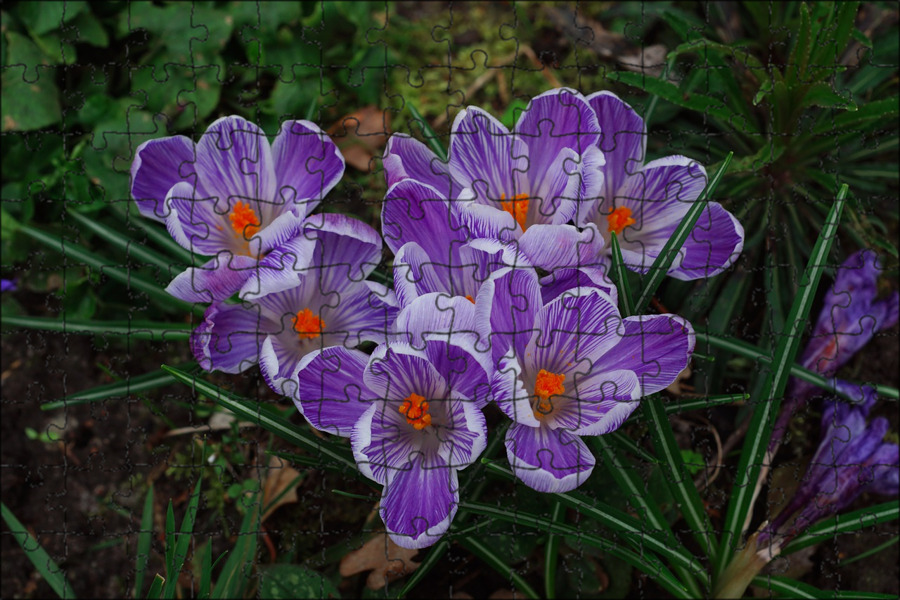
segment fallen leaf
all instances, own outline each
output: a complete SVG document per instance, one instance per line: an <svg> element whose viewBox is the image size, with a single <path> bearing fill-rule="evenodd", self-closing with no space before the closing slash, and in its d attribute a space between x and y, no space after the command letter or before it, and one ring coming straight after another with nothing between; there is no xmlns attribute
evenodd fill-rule
<svg viewBox="0 0 900 600"><path fill-rule="evenodd" d="M343 154L346 163L363 172L372 172L372 161L373 157L381 154L381 150L385 144L390 133L390 114L371 104L341 118L330 127L328 131Z"/></svg>
<svg viewBox="0 0 900 600"><path fill-rule="evenodd" d="M677 396L680 396L684 394L686 390L682 388L682 383L691 377L692 372L690 366L686 366L677 376L675 381L667 387L667 391Z"/></svg>
<svg viewBox="0 0 900 600"><path fill-rule="evenodd" d="M284 460L276 456L270 456L267 476L263 488L263 499L262 506L268 507L262 516L260 522L264 522L270 515L282 505L298 501L297 486L301 481L297 478L302 474L287 464Z"/></svg>
<svg viewBox="0 0 900 600"><path fill-rule="evenodd" d="M393 542L385 532L377 534L360 548L344 556L340 564L339 572L344 577L371 570L366 582L367 587L372 590L379 590L383 588L389 583L412 573L420 564L411 560L419 550L402 548Z"/></svg>

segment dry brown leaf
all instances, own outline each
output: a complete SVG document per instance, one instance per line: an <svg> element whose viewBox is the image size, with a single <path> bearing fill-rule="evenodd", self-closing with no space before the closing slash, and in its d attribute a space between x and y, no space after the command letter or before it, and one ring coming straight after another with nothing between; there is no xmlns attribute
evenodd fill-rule
<svg viewBox="0 0 900 600"><path fill-rule="evenodd" d="M367 587L372 590L378 590L384 588L387 584L412 573L420 564L412 560L419 550L403 548L394 543L387 534L382 532L368 541L360 548L346 555L341 561L339 571L344 578L365 571L371 570L366 582Z"/></svg>
<svg viewBox="0 0 900 600"><path fill-rule="evenodd" d="M298 477L301 473L290 466L282 459L276 456L270 456L267 475L263 488L263 501L262 506L269 506L259 522L264 522L270 515L282 505L299 501L296 489L299 482ZM274 500L273 505L268 504Z"/></svg>
<svg viewBox="0 0 900 600"><path fill-rule="evenodd" d="M372 158L380 154L390 132L390 114L371 104L341 118L328 129L328 133L332 136L344 157L346 163L363 172L372 172Z"/></svg>
<svg viewBox="0 0 900 600"><path fill-rule="evenodd" d="M686 391L683 387L683 382L689 379L692 373L690 366L686 366L677 376L674 382L666 388L667 391L677 396L681 396L685 394Z"/></svg>

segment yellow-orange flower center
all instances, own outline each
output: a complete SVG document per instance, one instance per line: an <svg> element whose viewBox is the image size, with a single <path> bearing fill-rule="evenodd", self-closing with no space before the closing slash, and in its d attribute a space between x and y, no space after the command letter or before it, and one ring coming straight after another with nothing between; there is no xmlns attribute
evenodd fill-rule
<svg viewBox="0 0 900 600"><path fill-rule="evenodd" d="M293 320L293 328L301 339L312 339L320 336L326 324L307 307L297 313Z"/></svg>
<svg viewBox="0 0 900 600"><path fill-rule="evenodd" d="M255 212L249 205L239 201L235 205L232 211L229 215L229 219L235 232L242 235L247 239L252 238L259 230L260 226L260 222Z"/></svg>
<svg viewBox="0 0 900 600"><path fill-rule="evenodd" d="M536 377L535 386L535 394L539 397L535 405L534 416L539 420L553 411L553 407L549 397L556 395L561 395L564 391L563 383L565 376L564 374L557 374L541 369Z"/></svg>
<svg viewBox="0 0 900 600"><path fill-rule="evenodd" d="M417 430L421 430L430 425L431 425L432 418L428 411L429 405L425 398L417 394L413 393L407 397L402 405L398 409L401 414L405 415L408 423L412 425Z"/></svg>
<svg viewBox="0 0 900 600"><path fill-rule="evenodd" d="M516 194L513 199L506 201L506 195L501 193L501 205L517 222L524 232L526 228L526 222L529 204L528 194Z"/></svg>
<svg viewBox="0 0 900 600"><path fill-rule="evenodd" d="M474 305L475 301L472 296L467 294L465 297L468 300L472 303L473 303Z"/></svg>
<svg viewBox="0 0 900 600"><path fill-rule="evenodd" d="M608 232L613 232L619 234L627 227L633 225L636 221L631 217L632 213L631 209L624 207L618 207L607 216L608 223L609 225Z"/></svg>

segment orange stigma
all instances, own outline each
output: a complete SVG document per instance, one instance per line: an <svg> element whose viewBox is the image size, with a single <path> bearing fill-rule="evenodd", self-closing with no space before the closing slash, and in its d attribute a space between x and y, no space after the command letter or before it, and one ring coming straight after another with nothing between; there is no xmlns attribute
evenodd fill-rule
<svg viewBox="0 0 900 600"><path fill-rule="evenodd" d="M470 301L470 302L474 304L475 302L475 301L471 295L466 295L465 298Z"/></svg>
<svg viewBox="0 0 900 600"><path fill-rule="evenodd" d="M561 374L557 374L541 369L536 377L535 388L535 393L539 398L535 406L534 415L539 420L552 412L553 408L552 404L549 400L551 396L563 394L564 390L563 382L565 375Z"/></svg>
<svg viewBox="0 0 900 600"><path fill-rule="evenodd" d="M507 198L505 194L501 194L501 205L517 222L524 232L526 228L526 222L529 204L528 194L516 194L513 199L509 201L503 201Z"/></svg>
<svg viewBox="0 0 900 600"><path fill-rule="evenodd" d="M624 207L620 207L613 210L611 214L607 215L607 219L609 224L608 232L612 232L619 234L627 227L632 225L637 222L631 217L632 213L631 209Z"/></svg>
<svg viewBox="0 0 900 600"><path fill-rule="evenodd" d="M417 430L421 430L430 425L431 425L432 418L428 411L429 405L425 398L412 392L406 399L402 405L398 409L401 414L405 415L408 423L412 425Z"/></svg>
<svg viewBox="0 0 900 600"><path fill-rule="evenodd" d="M297 313L293 320L293 328L301 339L312 339L320 336L326 324L307 307Z"/></svg>
<svg viewBox="0 0 900 600"><path fill-rule="evenodd" d="M235 205L229 217L232 227L236 233L243 235L247 239L252 238L259 230L260 223L255 212L249 205L239 201Z"/></svg>

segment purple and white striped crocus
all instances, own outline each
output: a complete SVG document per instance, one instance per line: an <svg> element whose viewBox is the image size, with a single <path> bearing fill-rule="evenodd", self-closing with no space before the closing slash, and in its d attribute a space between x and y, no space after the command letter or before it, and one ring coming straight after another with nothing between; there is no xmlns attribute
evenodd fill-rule
<svg viewBox="0 0 900 600"><path fill-rule="evenodd" d="M696 343L691 325L679 317L669 314L622 318L613 299L596 288L574 288L543 305L536 276L527 270L509 270L495 272L484 286L475 310L485 316L478 323L490 323L482 336L490 336L492 355L498 365L492 380L494 401L513 422L506 436L507 455L514 472L526 485L543 492L566 492L579 486L590 476L596 460L579 436L605 434L617 429L637 407L640 398L668 387L686 366Z"/></svg>
<svg viewBox="0 0 900 600"><path fill-rule="evenodd" d="M339 346L314 352L302 360L296 376L300 398L294 402L308 421L319 430L349 438L360 472L384 486L379 512L393 541L404 548L421 548L433 544L447 531L459 504L458 471L470 465L485 448L487 429L481 408L489 391L488 376L468 336L438 339L415 334L415 343L391 341L376 348L371 356ZM427 294L407 306L397 318L406 332L442 331L444 316L434 310L434 298ZM463 321L472 323L474 307L465 299L455 298L455 307Z"/></svg>
<svg viewBox="0 0 900 600"><path fill-rule="evenodd" d="M132 181L131 193L142 215L165 223L169 232L181 246L194 253L214 258L202 266L189 268L174 279L167 289L174 296L190 302L211 302L227 298L240 290L241 298L251 298L292 287L293 274L281 268L284 260L295 260L291 250L284 252L284 244L302 234L306 217L338 182L344 172L344 160L333 141L316 125L307 121L286 121L271 145L261 128L238 116L222 117L212 123L196 144L183 135L151 140L138 147L131 169Z"/></svg>
<svg viewBox="0 0 900 600"><path fill-rule="evenodd" d="M884 440L889 428L888 420L880 416L868 422L868 415L877 400L875 390L868 385L860 389L863 400L855 405L833 399L826 402L822 418L822 440L811 461L802 483L794 495L772 522L762 529L756 547L773 557L797 535L815 523L833 515L847 507L864 492L896 497L900 492L900 449L897 444ZM843 383L838 387L850 387Z"/></svg>
<svg viewBox="0 0 900 600"><path fill-rule="evenodd" d="M392 291L377 283L365 280L381 259L382 240L371 227L347 216L331 215L318 228L298 237L305 243L303 261L284 267L293 271L296 284L292 288L267 294L254 300L233 304L218 302L208 307L203 321L191 336L191 348L202 368L230 373L240 373L258 362L263 375L270 387L279 394L297 398L296 374L300 361L311 352L332 346L353 348L365 341L384 342L397 316L396 300Z"/></svg>
<svg viewBox="0 0 900 600"><path fill-rule="evenodd" d="M647 131L643 119L626 103L610 92L603 91L588 96L586 100L596 115L601 133L596 153L586 153L585 192L588 202L579 212L577 220L579 225L594 224L608 244L611 233L617 233L624 262L630 270L646 273L693 203L707 184L706 170L695 161L683 156L669 156L645 163ZM703 212L669 271L669 276L683 280L711 277L723 271L735 261L743 249L744 231L738 220L718 203L710 202Z"/></svg>
<svg viewBox="0 0 900 600"><path fill-rule="evenodd" d="M582 197L586 151L603 156L597 148L601 133L594 112L583 96L574 90L561 87L533 98L511 132L490 114L477 107L468 107L458 114L452 126L448 163L444 163L423 144L405 136L393 136L386 150L383 164L389 186L411 179L437 190L437 197L459 202L455 209L471 238L470 246L493 254L506 247L503 255L508 263L538 267L551 272L560 269L603 268L602 256L603 238L593 224L586 224L581 230L569 224L575 217ZM589 179L596 188L603 175L595 175Z"/></svg>

